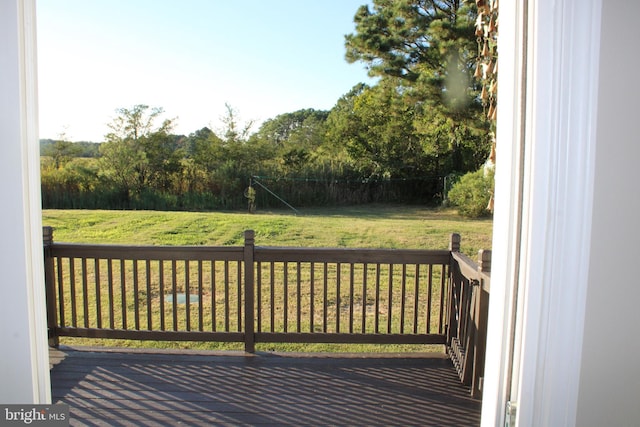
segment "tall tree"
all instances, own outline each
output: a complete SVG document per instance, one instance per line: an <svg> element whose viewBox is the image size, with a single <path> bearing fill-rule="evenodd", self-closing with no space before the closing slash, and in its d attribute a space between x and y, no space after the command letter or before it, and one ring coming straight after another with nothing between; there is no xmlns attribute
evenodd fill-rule
<svg viewBox="0 0 640 427"><path fill-rule="evenodd" d="M171 175L179 172L181 155L176 148L175 140L170 133L173 127L173 119L164 119L158 127L156 122L164 112L162 108L150 108L146 105L134 105L131 109L123 108L116 110L117 115L108 126L112 131L105 136L106 141L101 147L101 169L104 176L111 180L123 190L129 193L138 193L147 188L163 190L167 188L171 179Z"/></svg>
<svg viewBox="0 0 640 427"><path fill-rule="evenodd" d="M421 137L425 153L430 153L436 174L472 170L480 165L490 148L489 123L483 116L479 83L472 78L477 55L477 45L475 24L477 12L475 3L458 0L373 0L373 9L361 5L354 18L357 32L346 36L346 57L349 62L361 61L367 64L370 75L381 77L382 81L396 82L404 102L414 110L414 128Z"/></svg>
<svg viewBox="0 0 640 427"><path fill-rule="evenodd" d="M463 0L373 0L373 11L366 5L360 7L355 16L356 32L346 36L346 59L350 62L361 61L367 64L371 76L400 78L409 87L425 86L431 90L430 99L444 101L447 96L453 106L462 105L468 88L476 54L476 41L474 33L475 8L471 8Z"/></svg>
<svg viewBox="0 0 640 427"><path fill-rule="evenodd" d="M279 159L278 166L284 174L298 174L311 159L316 149L325 142L325 122L330 111L317 110L310 108L279 115L264 122L254 137L273 149L274 157Z"/></svg>
<svg viewBox="0 0 640 427"><path fill-rule="evenodd" d="M250 131L254 124L253 120L243 123L240 122L238 111L229 104L225 102L225 114L220 119L223 125L222 129L218 133L220 138L228 144L239 143L245 142L249 138Z"/></svg>
<svg viewBox="0 0 640 427"><path fill-rule="evenodd" d="M80 146L68 140L68 138L65 132L59 134L57 139L50 144L45 145L42 154L52 158L55 169L59 169L62 167L74 157L78 156L82 150Z"/></svg>
<svg viewBox="0 0 640 427"><path fill-rule="evenodd" d="M373 87L364 87L349 103L348 98L344 98L342 108L335 108L330 117L330 135L338 135L349 157L349 162L363 179L404 178L425 175L427 163L414 125L415 109L405 103L403 96L391 79L386 79ZM343 108L348 104L350 108Z"/></svg>

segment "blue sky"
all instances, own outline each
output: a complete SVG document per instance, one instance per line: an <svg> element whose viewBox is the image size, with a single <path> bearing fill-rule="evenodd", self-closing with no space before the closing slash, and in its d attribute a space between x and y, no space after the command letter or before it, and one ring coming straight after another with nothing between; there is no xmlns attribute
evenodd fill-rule
<svg viewBox="0 0 640 427"><path fill-rule="evenodd" d="M349 64L344 60L344 35L354 31L353 16L363 0L37 0L40 136L44 138L57 138L63 131L70 140L101 141L117 108L142 104L164 108L167 118L177 117L176 133L187 134L206 126L219 130L226 102L237 111L242 122L255 120L254 132L261 122L277 115L304 108L329 109L358 82L370 82L363 63Z"/></svg>

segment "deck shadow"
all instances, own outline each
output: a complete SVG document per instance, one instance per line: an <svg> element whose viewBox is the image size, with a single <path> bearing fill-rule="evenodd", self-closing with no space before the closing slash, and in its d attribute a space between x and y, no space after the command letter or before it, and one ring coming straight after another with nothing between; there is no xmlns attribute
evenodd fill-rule
<svg viewBox="0 0 640 427"><path fill-rule="evenodd" d="M450 361L443 357L388 356L323 354L314 356L264 353L248 356L240 353L155 351L99 351L95 349L63 349L52 352L51 377L54 403L64 402L70 405L71 425L131 425L286 426L338 425L343 426L423 426L434 425L468 426L479 425L481 402L471 398L467 389L461 385Z"/></svg>

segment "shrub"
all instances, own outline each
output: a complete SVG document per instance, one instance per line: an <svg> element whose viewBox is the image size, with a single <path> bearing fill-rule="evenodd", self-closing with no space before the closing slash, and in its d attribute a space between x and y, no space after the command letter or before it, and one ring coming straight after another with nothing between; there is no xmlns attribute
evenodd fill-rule
<svg viewBox="0 0 640 427"><path fill-rule="evenodd" d="M494 186L494 171L489 171L485 174L485 170L481 169L477 171L468 173L461 177L459 181L453 185L448 194L448 199L452 206L456 206L460 215L467 217L475 218L491 214L487 209Z"/></svg>

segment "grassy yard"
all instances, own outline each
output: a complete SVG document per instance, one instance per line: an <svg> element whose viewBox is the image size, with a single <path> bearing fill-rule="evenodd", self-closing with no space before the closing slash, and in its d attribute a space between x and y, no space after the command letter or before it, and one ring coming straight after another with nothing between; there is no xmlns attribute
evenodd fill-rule
<svg viewBox="0 0 640 427"><path fill-rule="evenodd" d="M256 246L290 246L447 249L450 233L455 232L462 234L462 250L474 258L479 248L490 248L492 224L491 220L468 220L460 218L452 211L411 207L367 206L336 209L308 210L298 217L285 212L275 212L254 214L236 213L201 213L134 211L43 211L43 224L54 227L54 238L57 242L157 245L242 245L244 229L253 229L256 233ZM260 344L257 350L304 351L421 351L434 350L425 346L323 345ZM176 348L239 349L241 345L218 343L142 342L74 339L66 338L61 341L66 344L169 347ZM154 317L161 314L154 311Z"/></svg>
<svg viewBox="0 0 640 427"><path fill-rule="evenodd" d="M243 241L243 230L252 229L256 232L256 246L286 246L444 249L448 247L450 233L458 232L462 237L462 251L475 259L478 250L491 248L492 223L490 219L470 220L459 217L453 210L405 206L368 206L306 210L299 217L284 211L253 214L241 213L204 213L180 212L128 211L44 210L43 215L43 225L54 227L54 238L57 242L118 244L165 245L241 245Z"/></svg>

